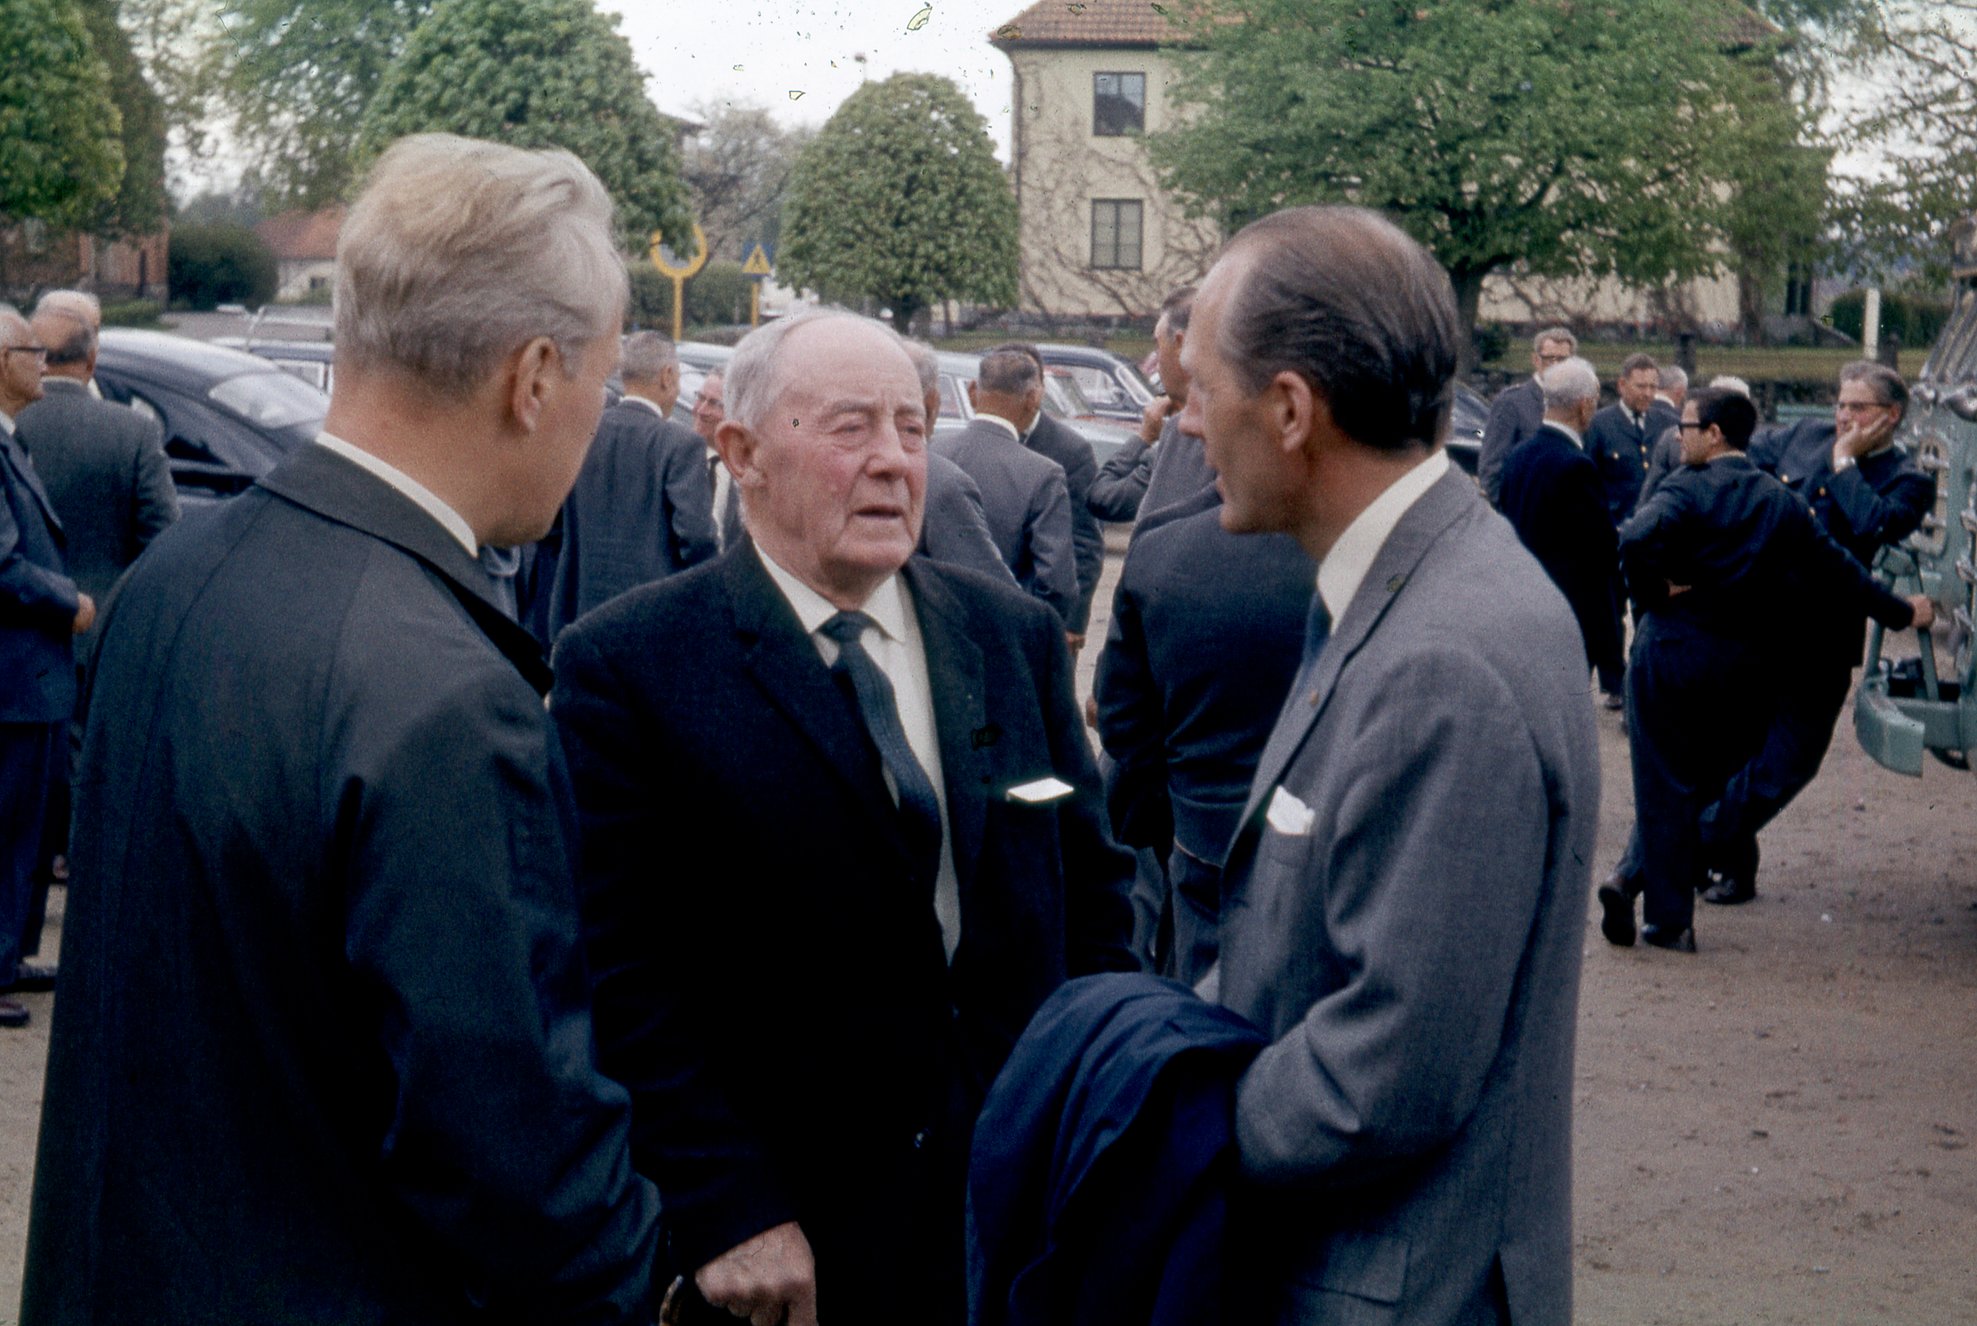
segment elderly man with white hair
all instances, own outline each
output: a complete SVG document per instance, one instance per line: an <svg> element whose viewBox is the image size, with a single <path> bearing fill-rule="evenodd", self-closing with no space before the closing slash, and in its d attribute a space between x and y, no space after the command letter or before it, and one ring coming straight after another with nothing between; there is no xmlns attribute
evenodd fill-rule
<svg viewBox="0 0 1977 1326"><path fill-rule="evenodd" d="M1598 468L1585 451L1585 433L1598 406L1600 388L1596 372L1588 361L1575 355L1545 370L1539 377L1545 409L1541 428L1505 460L1498 507L1568 601L1579 624L1588 664L1597 671L1608 709L1621 707L1620 690L1624 667L1623 640L1617 600L1617 542Z"/></svg>
<svg viewBox="0 0 1977 1326"><path fill-rule="evenodd" d="M576 158L433 134L401 140L379 159L338 241L336 384L323 435L218 510L165 532L133 569L102 627L77 796L73 866L29 1236L23 1321L649 1322L657 1198L629 1166L629 1099L597 1070L575 895L569 784L542 699L549 675L534 641L501 611L476 550L540 538L572 485L602 409L627 290L604 188Z"/></svg>
<svg viewBox="0 0 1977 1326"><path fill-rule="evenodd" d="M715 434L750 533L714 562L623 596L573 625L559 641L553 708L573 771L583 829L582 881L603 1067L634 1091L634 1163L659 1184L672 1266L716 1306L760 1323L963 1321L964 1173L973 1122L987 1088L1031 1014L1067 976L1135 965L1128 947L1130 857L1106 839L1096 774L1077 714L1061 622L1026 594L915 554L925 502L927 425L920 381L896 334L875 321L834 311L778 321L747 336L727 366L726 414Z"/></svg>

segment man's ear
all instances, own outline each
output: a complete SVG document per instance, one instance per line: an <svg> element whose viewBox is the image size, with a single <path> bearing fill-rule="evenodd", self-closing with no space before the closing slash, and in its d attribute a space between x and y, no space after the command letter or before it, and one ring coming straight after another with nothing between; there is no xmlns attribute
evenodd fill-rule
<svg viewBox="0 0 1977 1326"><path fill-rule="evenodd" d="M1322 432L1336 430L1328 400L1300 374L1286 370L1280 372L1265 386L1261 400L1266 424L1284 455L1307 450L1311 440Z"/></svg>
<svg viewBox="0 0 1977 1326"><path fill-rule="evenodd" d="M978 398L978 383L972 380L966 383L966 394L973 412L979 413Z"/></svg>
<svg viewBox="0 0 1977 1326"><path fill-rule="evenodd" d="M548 337L535 337L514 352L510 359L509 410L517 425L525 432L533 432L538 426L547 395L553 389L549 375L563 376L563 361L553 342Z"/></svg>
<svg viewBox="0 0 1977 1326"><path fill-rule="evenodd" d="M743 424L731 418L725 418L716 428L714 443L724 463L736 480L746 486L760 483L760 473L756 466L756 453L759 441L755 434Z"/></svg>

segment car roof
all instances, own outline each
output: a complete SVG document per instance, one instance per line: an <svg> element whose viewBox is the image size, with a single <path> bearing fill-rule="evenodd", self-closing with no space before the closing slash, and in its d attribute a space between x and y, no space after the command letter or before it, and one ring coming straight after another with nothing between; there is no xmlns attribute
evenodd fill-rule
<svg viewBox="0 0 1977 1326"><path fill-rule="evenodd" d="M109 352L112 360L187 379L214 382L248 373L281 372L279 368L266 359L243 350L160 332L108 327L100 334L100 351Z"/></svg>
<svg viewBox="0 0 1977 1326"><path fill-rule="evenodd" d="M1071 343L1038 342L1035 348L1047 358L1054 356L1063 359L1080 359L1096 363L1129 363L1124 357L1104 348Z"/></svg>

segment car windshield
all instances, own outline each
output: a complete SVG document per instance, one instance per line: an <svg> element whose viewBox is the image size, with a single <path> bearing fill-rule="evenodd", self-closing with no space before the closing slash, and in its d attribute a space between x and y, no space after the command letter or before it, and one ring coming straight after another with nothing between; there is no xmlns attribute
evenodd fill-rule
<svg viewBox="0 0 1977 1326"><path fill-rule="evenodd" d="M1152 394L1137 379L1137 375L1127 368L1116 375L1101 368L1084 365L1072 365L1069 369L1078 386L1089 400L1098 405L1110 408L1139 410L1152 400Z"/></svg>
<svg viewBox="0 0 1977 1326"><path fill-rule="evenodd" d="M320 424L327 412L328 398L320 390L272 366L268 372L247 373L216 383L207 393L214 402L264 427L283 428L300 425L314 427Z"/></svg>
<svg viewBox="0 0 1977 1326"><path fill-rule="evenodd" d="M1060 371L1054 371L1046 376L1046 391L1045 408L1054 415L1073 417L1087 416L1096 412L1077 384L1069 375Z"/></svg>

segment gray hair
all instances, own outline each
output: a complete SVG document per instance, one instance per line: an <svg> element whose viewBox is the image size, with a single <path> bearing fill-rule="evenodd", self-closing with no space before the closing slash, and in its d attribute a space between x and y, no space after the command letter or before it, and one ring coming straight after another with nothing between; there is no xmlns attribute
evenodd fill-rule
<svg viewBox="0 0 1977 1326"><path fill-rule="evenodd" d="M1726 374L1714 376L1707 385L1711 390L1722 389L1732 391L1749 399L1753 396L1749 383L1741 377Z"/></svg>
<svg viewBox="0 0 1977 1326"><path fill-rule="evenodd" d="M44 302L38 305L31 322L47 350L47 365L55 367L87 363L96 351L97 337L88 322L78 313L63 307L48 308Z"/></svg>
<svg viewBox="0 0 1977 1326"><path fill-rule="evenodd" d="M93 333L101 327L101 301L95 293L74 289L57 289L44 292L35 305L34 314L38 316L45 312L59 312L80 318L87 324Z"/></svg>
<svg viewBox="0 0 1977 1326"><path fill-rule="evenodd" d="M939 380L939 364L936 351L929 345L918 339L901 337L901 344L915 367L923 396L937 389Z"/></svg>
<svg viewBox="0 0 1977 1326"><path fill-rule="evenodd" d="M724 380L726 417L758 431L788 384L782 351L783 344L795 329L829 321L845 321L878 328L900 345L902 339L887 324L843 309L824 308L808 310L765 324L743 337L726 367Z"/></svg>
<svg viewBox="0 0 1977 1326"><path fill-rule="evenodd" d="M1452 404L1460 325L1449 277L1421 245L1375 211L1343 206L1289 208L1251 223L1236 236L1227 253L1256 252L1227 304L1216 352L1235 366L1249 391L1258 393L1281 372L1295 372L1325 398L1340 430L1362 445L1386 452L1439 443Z"/></svg>
<svg viewBox="0 0 1977 1326"><path fill-rule="evenodd" d="M1670 365L1659 368L1657 382L1658 391L1673 391L1686 390L1689 380L1686 371L1677 365Z"/></svg>
<svg viewBox="0 0 1977 1326"><path fill-rule="evenodd" d="M979 390L1006 396L1023 396L1040 384L1042 374L1034 351L1014 346L994 348L982 357L977 370L976 381Z"/></svg>
<svg viewBox="0 0 1977 1326"><path fill-rule="evenodd" d="M13 304L0 302L0 342L10 347L29 330L27 321Z"/></svg>
<svg viewBox="0 0 1977 1326"><path fill-rule="evenodd" d="M624 339L620 356L620 377L626 381L654 381L662 375L665 369L677 362L676 346L671 338L657 331L644 330L633 333Z"/></svg>
<svg viewBox="0 0 1977 1326"><path fill-rule="evenodd" d="M1589 361L1574 355L1544 371L1540 379L1546 411L1567 410L1599 397L1600 385L1596 370Z"/></svg>
<svg viewBox="0 0 1977 1326"><path fill-rule="evenodd" d="M1568 353L1576 354L1578 344L1576 336L1569 328L1561 325L1540 330L1532 339L1533 354L1542 353L1542 348L1547 342L1562 341L1568 346Z"/></svg>
<svg viewBox="0 0 1977 1326"><path fill-rule="evenodd" d="M1865 382L1876 395L1877 403L1885 407L1905 407L1910 396L1904 379L1895 369L1872 360L1857 360L1849 363L1842 368L1839 375L1839 383Z"/></svg>
<svg viewBox="0 0 1977 1326"><path fill-rule="evenodd" d="M1156 322L1156 335L1160 319L1163 319L1170 334L1184 333L1188 326L1198 287L1191 284L1180 287L1169 293L1162 302Z"/></svg>
<svg viewBox="0 0 1977 1326"><path fill-rule="evenodd" d="M627 297L627 277L613 240L611 200L600 182L575 156L563 151L531 151L440 133L400 138L376 162L340 233L334 296L337 360L403 370L443 396L463 398L518 347L537 337L550 338L570 375L587 345L616 331Z"/></svg>

